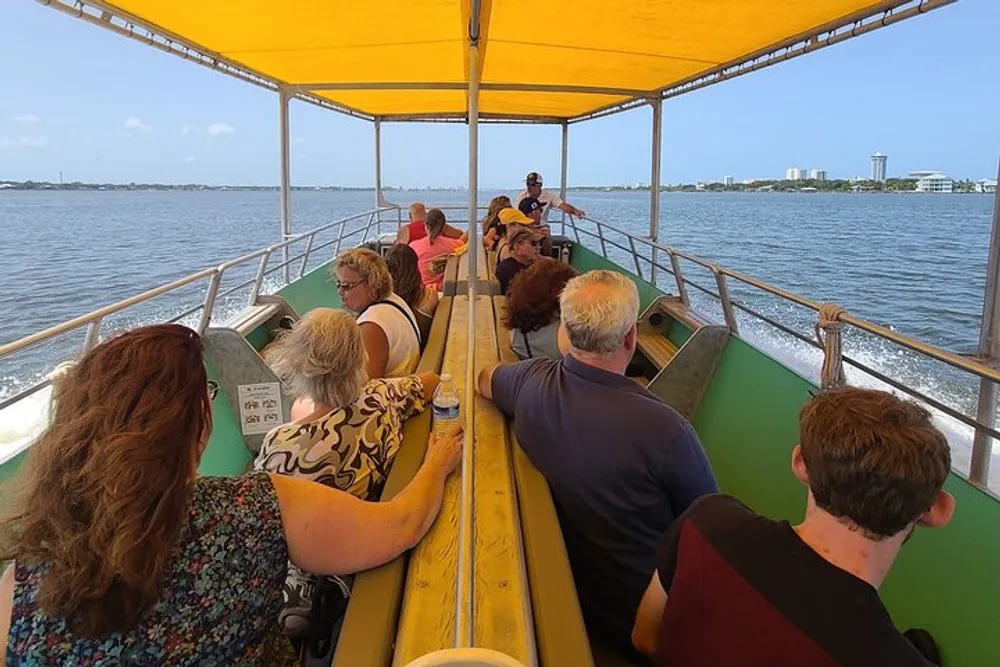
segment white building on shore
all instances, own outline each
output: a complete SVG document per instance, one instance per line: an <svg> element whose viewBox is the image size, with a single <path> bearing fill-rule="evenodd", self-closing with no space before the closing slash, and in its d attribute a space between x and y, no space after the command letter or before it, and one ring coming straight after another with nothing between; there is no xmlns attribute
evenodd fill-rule
<svg viewBox="0 0 1000 667"><path fill-rule="evenodd" d="M995 179L981 179L975 183L975 192L980 193L987 193L994 194L997 190L998 181Z"/></svg>
<svg viewBox="0 0 1000 667"><path fill-rule="evenodd" d="M827 173L825 170L817 169L812 169L810 173L810 177L812 180L823 181L827 181Z"/></svg>
<svg viewBox="0 0 1000 667"><path fill-rule="evenodd" d="M801 180L807 178L808 170L796 168L787 168L786 171L785 180L794 181Z"/></svg>
<svg viewBox="0 0 1000 667"><path fill-rule="evenodd" d="M917 171L909 173L909 177L917 179L915 191L925 193L952 193L954 190L954 180L942 173L937 171Z"/></svg>

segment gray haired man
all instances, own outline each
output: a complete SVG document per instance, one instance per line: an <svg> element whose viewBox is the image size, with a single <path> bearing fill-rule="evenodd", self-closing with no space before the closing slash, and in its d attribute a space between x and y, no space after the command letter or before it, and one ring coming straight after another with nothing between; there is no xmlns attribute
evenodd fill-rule
<svg viewBox="0 0 1000 667"><path fill-rule="evenodd" d="M658 536L700 496L717 492L715 478L696 433L684 418L624 374L636 348L639 301L635 284L623 275L610 271L593 271L570 280L560 297L560 343L565 353L564 359L534 358L514 364L491 365L479 372L478 390L514 421L516 434L522 448L549 483L558 512L588 632L612 650L636 664L649 664L631 645L632 621L653 570Z"/></svg>

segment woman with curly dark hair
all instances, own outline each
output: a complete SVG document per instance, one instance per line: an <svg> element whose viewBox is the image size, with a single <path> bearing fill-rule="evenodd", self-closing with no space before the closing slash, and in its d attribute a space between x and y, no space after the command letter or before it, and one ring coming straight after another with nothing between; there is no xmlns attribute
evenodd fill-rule
<svg viewBox="0 0 1000 667"><path fill-rule="evenodd" d="M556 341L560 322L559 297L567 282L579 274L572 266L549 258L540 258L513 279L507 299L504 325L511 331L511 345L520 358L545 357L559 358L563 356Z"/></svg>
<svg viewBox="0 0 1000 667"><path fill-rule="evenodd" d="M9 562L0 581L0 646L5 646L7 665L92 665L96 664L217 665L299 664L277 627L288 561L309 572L338 575L364 570L389 561L415 545L430 527L441 505L446 477L462 455L458 432L429 441L423 466L406 488L387 503L367 503L345 492L303 479L257 472L235 477L199 477L197 469L212 429L211 403L219 386L207 381L200 335L181 325L158 325L133 330L95 346L54 386L52 423L30 450L18 480L20 488L0 523L0 559Z"/></svg>

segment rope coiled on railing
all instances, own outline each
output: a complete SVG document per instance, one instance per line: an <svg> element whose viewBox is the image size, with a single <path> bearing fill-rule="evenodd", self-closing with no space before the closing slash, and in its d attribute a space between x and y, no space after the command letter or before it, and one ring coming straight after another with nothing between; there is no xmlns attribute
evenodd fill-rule
<svg viewBox="0 0 1000 667"><path fill-rule="evenodd" d="M833 302L820 304L818 321L815 326L815 332L817 340L824 349L824 357L821 376L821 388L827 389L840 387L846 384L842 355L842 335L844 324L839 318L846 310Z"/></svg>

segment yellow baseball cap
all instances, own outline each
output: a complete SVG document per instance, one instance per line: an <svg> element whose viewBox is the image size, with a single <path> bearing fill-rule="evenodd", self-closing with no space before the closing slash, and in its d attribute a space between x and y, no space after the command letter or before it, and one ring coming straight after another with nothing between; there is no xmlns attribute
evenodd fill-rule
<svg viewBox="0 0 1000 667"><path fill-rule="evenodd" d="M533 220L517 209L511 207L502 209L498 215L500 222L505 225L512 224L516 224L529 225L534 224L534 220Z"/></svg>

